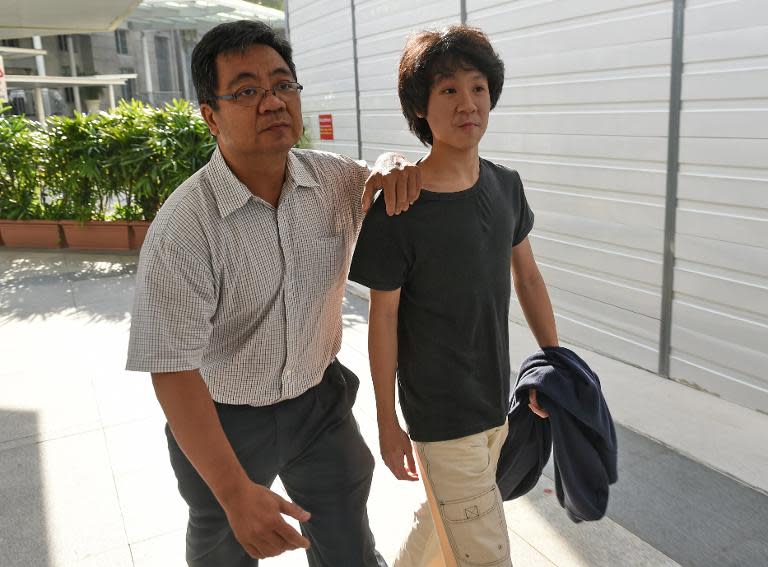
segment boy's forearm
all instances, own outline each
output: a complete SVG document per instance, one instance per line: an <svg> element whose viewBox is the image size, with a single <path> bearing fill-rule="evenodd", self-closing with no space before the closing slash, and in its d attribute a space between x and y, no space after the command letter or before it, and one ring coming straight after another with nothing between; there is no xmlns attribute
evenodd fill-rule
<svg viewBox="0 0 768 567"><path fill-rule="evenodd" d="M377 418L380 425L397 422L397 416L395 408L395 386L397 363L397 313L384 313L377 309L376 303L372 299L369 320L369 355L376 402Z"/></svg>
<svg viewBox="0 0 768 567"><path fill-rule="evenodd" d="M534 278L521 282L515 282L515 288L517 296L529 327L540 346L558 346L558 340L556 324L550 299L543 279L539 273Z"/></svg>

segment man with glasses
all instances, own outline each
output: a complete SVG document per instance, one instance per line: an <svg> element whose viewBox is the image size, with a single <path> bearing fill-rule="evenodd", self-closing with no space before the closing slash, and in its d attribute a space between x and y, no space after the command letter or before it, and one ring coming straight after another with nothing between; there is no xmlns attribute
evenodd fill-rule
<svg viewBox="0 0 768 567"><path fill-rule="evenodd" d="M351 413L358 379L335 359L341 344L341 307L352 249L375 186L384 187L390 213L403 212L418 195L418 171L410 166L391 171L383 165L372 173L361 163L335 154L292 149L303 132L300 91L289 45L264 24L243 21L223 24L206 33L192 54L192 74L203 116L218 144L208 164L183 183L169 198L153 222L140 256L127 368L151 373L156 395L166 415L169 453L181 494L188 504L187 559L190 566L256 566L259 558L274 556L287 550L305 548L311 567L383 566L369 528L366 507L374 462ZM278 475L293 503L268 490ZM282 518L283 513L301 522L301 535Z"/></svg>

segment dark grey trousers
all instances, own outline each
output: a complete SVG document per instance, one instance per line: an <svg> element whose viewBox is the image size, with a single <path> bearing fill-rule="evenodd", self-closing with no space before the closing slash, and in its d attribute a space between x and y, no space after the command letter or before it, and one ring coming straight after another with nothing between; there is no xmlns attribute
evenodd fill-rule
<svg viewBox="0 0 768 567"><path fill-rule="evenodd" d="M297 398L264 407L215 404L224 430L246 472L254 482L269 487L278 475L292 501L312 514L311 519L302 525L302 532L312 544L307 554L309 567L387 567L377 552L369 526L366 507L374 466L373 458L360 433L351 411L359 381L351 371L335 360L327 369L321 383ZM194 567L257 567L258 561L250 557L236 540L221 506L180 449L166 425L171 464L177 477L180 493L190 507L187 535L187 563Z"/></svg>

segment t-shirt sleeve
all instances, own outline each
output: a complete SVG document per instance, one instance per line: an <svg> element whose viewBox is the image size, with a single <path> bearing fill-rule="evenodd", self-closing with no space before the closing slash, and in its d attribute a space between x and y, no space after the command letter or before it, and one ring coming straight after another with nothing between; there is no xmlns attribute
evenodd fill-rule
<svg viewBox="0 0 768 567"><path fill-rule="evenodd" d="M204 352L208 346L212 329L212 319L217 305L216 288L209 263L196 252L178 244L159 239L154 241L146 253L142 252L137 273L133 312L126 369L149 372L172 372L200 368Z"/></svg>
<svg viewBox="0 0 768 567"><path fill-rule="evenodd" d="M388 291L398 289L404 285L410 268L411 258L406 242L405 226L403 224L404 216L389 217L386 213L383 196L380 195L364 219L351 264L349 279L375 290Z"/></svg>
<svg viewBox="0 0 768 567"><path fill-rule="evenodd" d="M534 215L527 201L524 190L523 184L517 172L514 172L516 180L517 190L517 202L515 207L517 215L513 237L513 246L515 246L524 240L533 227L534 221Z"/></svg>

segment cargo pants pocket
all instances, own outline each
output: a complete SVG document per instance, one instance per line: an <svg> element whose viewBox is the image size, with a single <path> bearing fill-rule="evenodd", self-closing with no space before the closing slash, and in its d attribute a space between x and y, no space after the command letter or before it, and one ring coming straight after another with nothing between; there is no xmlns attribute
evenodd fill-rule
<svg viewBox="0 0 768 567"><path fill-rule="evenodd" d="M492 566L503 563L508 564L510 552L502 506L497 487L493 486L490 490L472 497L440 503L440 510L445 528L456 558L460 565Z"/></svg>

